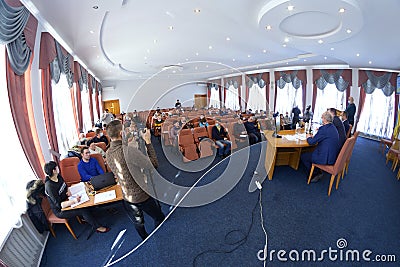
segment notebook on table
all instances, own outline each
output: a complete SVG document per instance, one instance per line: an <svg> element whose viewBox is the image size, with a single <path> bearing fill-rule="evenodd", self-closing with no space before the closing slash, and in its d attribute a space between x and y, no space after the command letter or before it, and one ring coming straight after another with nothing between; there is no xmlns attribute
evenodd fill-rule
<svg viewBox="0 0 400 267"><path fill-rule="evenodd" d="M94 190L97 191L103 188L113 185L117 184L116 183L114 175L112 172L108 172L103 174L95 176L94 176L90 179L90 183L92 184Z"/></svg>

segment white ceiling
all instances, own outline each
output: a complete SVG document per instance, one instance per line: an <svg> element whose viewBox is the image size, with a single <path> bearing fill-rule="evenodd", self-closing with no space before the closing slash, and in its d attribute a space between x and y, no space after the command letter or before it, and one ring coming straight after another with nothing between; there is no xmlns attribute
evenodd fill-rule
<svg viewBox="0 0 400 267"><path fill-rule="evenodd" d="M147 78L163 70L164 65L181 65L182 67L164 68L164 72L170 75L184 75L204 79L232 72L232 68L244 71L292 66L326 65L331 64L355 67L400 70L400 22L398 18L400 10L400 0L251 0L221 1L204 0L200 1L158 0L148 1L118 0L53 0L49 1L35 0L21 0L44 25L49 24L95 76L104 81L130 80ZM344 14L339 12L339 8L345 8ZM287 9L289 5L295 8L291 11ZM271 30L266 29L267 24L271 26ZM193 11L199 9L199 14Z"/></svg>

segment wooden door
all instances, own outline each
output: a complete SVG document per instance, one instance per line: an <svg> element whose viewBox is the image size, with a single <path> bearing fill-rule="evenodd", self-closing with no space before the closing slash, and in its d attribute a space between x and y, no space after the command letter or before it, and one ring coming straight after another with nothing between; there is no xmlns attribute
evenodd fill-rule
<svg viewBox="0 0 400 267"><path fill-rule="evenodd" d="M117 100L111 100L103 101L104 106L104 110L107 109L108 109L110 113L115 114L113 115L118 116L120 113L120 106L119 99L115 99Z"/></svg>
<svg viewBox="0 0 400 267"><path fill-rule="evenodd" d="M200 109L206 107L207 107L207 94L195 94L194 97L194 104L195 108Z"/></svg>

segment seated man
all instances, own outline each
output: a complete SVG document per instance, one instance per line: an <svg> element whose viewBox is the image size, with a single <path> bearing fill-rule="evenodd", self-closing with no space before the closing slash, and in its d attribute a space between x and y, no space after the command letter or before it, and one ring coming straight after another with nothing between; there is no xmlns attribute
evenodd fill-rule
<svg viewBox="0 0 400 267"><path fill-rule="evenodd" d="M79 163L78 166L78 170L81 177L81 181L84 182L88 181L94 176L96 176L104 173L103 169L101 167L96 159L90 157L90 152L88 147L83 147L81 150L81 154L82 158Z"/></svg>
<svg viewBox="0 0 400 267"><path fill-rule="evenodd" d="M212 138L215 142L218 147L219 147L218 151L218 155L222 157L226 157L230 155L231 149L231 143L228 139L228 134L224 127L220 125L220 121L221 120L217 119L215 124L212 128Z"/></svg>
<svg viewBox="0 0 400 267"><path fill-rule="evenodd" d="M92 142L89 146L89 150L90 154L101 154L103 158L104 158L106 154L105 154L104 150L97 146L96 145L96 144Z"/></svg>
<svg viewBox="0 0 400 267"><path fill-rule="evenodd" d="M345 110L342 114L342 121L345 129L346 137L347 135L347 134L350 128L350 125L348 119L347 113Z"/></svg>
<svg viewBox="0 0 400 267"><path fill-rule="evenodd" d="M179 121L175 120L174 122L173 120L173 125L170 130L169 133L169 137L171 142L173 146L177 147L178 145L178 136L181 129L181 126L179 125Z"/></svg>
<svg viewBox="0 0 400 267"><path fill-rule="evenodd" d="M250 145L252 145L261 141L261 133L257 123L254 116L251 116L244 124L245 127L248 135L249 135L249 139Z"/></svg>
<svg viewBox="0 0 400 267"><path fill-rule="evenodd" d="M333 122L333 124L336 128L338 132L339 136L339 150L341 149L347 139L345 130L344 125L340 118L336 115L336 109L334 108L327 109L331 114L333 118L332 124Z"/></svg>
<svg viewBox="0 0 400 267"><path fill-rule="evenodd" d="M97 128L95 131L95 135L96 134L89 142L88 140L88 145L90 145L90 143L95 142L93 143L104 142L108 147L109 142L106 136L104 136L102 129Z"/></svg>
<svg viewBox="0 0 400 267"><path fill-rule="evenodd" d="M309 173L311 169L312 163L321 164L326 164L331 165L335 164L338 154L340 150L339 143L339 135L335 126L332 124L333 118L330 112L328 110L322 114L322 126L318 130L317 134L314 136L311 134L307 134L307 142L311 145L318 144L313 152L304 153L301 155L301 159L306 168L307 172ZM321 170L313 171L313 178L310 182L317 182L321 178L323 174Z"/></svg>
<svg viewBox="0 0 400 267"><path fill-rule="evenodd" d="M199 122L198 120L199 124L199 127L208 127L209 124L208 124L207 120L204 115L200 115Z"/></svg>

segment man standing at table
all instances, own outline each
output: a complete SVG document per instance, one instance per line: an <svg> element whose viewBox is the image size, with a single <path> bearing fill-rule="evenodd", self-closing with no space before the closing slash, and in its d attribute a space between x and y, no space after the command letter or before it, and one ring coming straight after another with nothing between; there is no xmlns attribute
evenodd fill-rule
<svg viewBox="0 0 400 267"><path fill-rule="evenodd" d="M107 125L107 132L111 139L110 147L106 153L106 157L108 165L112 171L116 175L123 192L124 200L124 207L127 212L129 217L134 224L135 228L140 236L144 240L148 235L144 223L143 210L154 219L155 228L164 220L165 216L162 212L160 205L141 188L136 181L151 180L151 171L153 168L152 161L139 150L133 146L125 146L123 149L122 136L122 123L118 120L114 120ZM142 130L140 133L146 144L148 151L151 144L150 132L148 129L145 134ZM131 165L129 169L127 162Z"/></svg>
<svg viewBox="0 0 400 267"><path fill-rule="evenodd" d="M333 118L330 112L327 111L322 114L322 121L323 125L319 128L317 134L314 136L310 134L307 134L307 140L308 144L313 145L317 145L313 152L304 153L301 155L301 159L307 170L307 173L309 173L311 169L312 163L321 164L326 164L331 165L335 164L340 148L339 147L339 135L335 126L332 124ZM322 178L323 174L320 169L316 168L313 175L311 182L318 182Z"/></svg>
<svg viewBox="0 0 400 267"><path fill-rule="evenodd" d="M354 128L354 118L356 111L356 105L354 103L354 98L350 96L348 99L348 105L345 111L347 112L347 116L348 118L349 124L353 125Z"/></svg>

